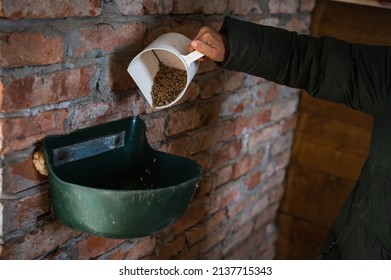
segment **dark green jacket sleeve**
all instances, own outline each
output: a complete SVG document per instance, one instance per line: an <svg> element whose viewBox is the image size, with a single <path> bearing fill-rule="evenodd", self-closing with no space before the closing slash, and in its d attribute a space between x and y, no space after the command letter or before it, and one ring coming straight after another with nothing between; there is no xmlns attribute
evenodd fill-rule
<svg viewBox="0 0 391 280"><path fill-rule="evenodd" d="M312 96L340 103L344 103L352 108L373 114L377 105L390 95L391 55L391 48L383 46L372 46L353 44L328 37L317 38L306 35L301 35L281 29L238 20L231 17L226 17L220 31L228 38L230 49L230 55L221 67L234 71L238 71L262 77L268 80L291 87L304 89Z"/></svg>

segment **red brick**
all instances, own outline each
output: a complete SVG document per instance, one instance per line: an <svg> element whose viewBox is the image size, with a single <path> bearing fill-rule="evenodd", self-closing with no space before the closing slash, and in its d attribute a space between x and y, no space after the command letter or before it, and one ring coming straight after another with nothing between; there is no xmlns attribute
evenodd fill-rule
<svg viewBox="0 0 391 280"><path fill-rule="evenodd" d="M286 133L288 134L281 135L276 141L272 143L271 148L271 155L272 157L282 152L291 148L293 138L293 134L291 133Z"/></svg>
<svg viewBox="0 0 391 280"><path fill-rule="evenodd" d="M207 252L212 248L218 244L218 243L223 241L226 237L228 233L229 229L228 227L223 227L214 232L209 234L207 238L200 244L201 248L200 248L202 253L206 253ZM221 257L219 258L215 256L212 256L211 259L221 259ZM222 254L217 249L215 254Z"/></svg>
<svg viewBox="0 0 391 280"><path fill-rule="evenodd" d="M203 226L206 232L212 232L220 228L222 223L225 221L226 221L227 216L226 215L226 211L223 209L222 209L215 213L204 222Z"/></svg>
<svg viewBox="0 0 391 280"><path fill-rule="evenodd" d="M95 101L92 101L86 104L79 104L74 108L72 108L72 118L70 123L72 131L73 130L84 128L106 122L109 120L105 117L112 113L112 105L110 102L99 100Z"/></svg>
<svg viewBox="0 0 391 280"><path fill-rule="evenodd" d="M214 196L211 197L211 200L209 208L206 213L213 213L221 209L223 209L229 206L237 201L239 201L241 196L240 187L238 184L228 184L219 188L214 192Z"/></svg>
<svg viewBox="0 0 391 280"><path fill-rule="evenodd" d="M243 225L234 233L233 234L229 241L228 243L227 241L227 246L224 247L224 251L223 254L226 255L229 251L233 249L250 236L253 226L253 224L252 223L248 223L244 225Z"/></svg>
<svg viewBox="0 0 391 280"><path fill-rule="evenodd" d="M114 0L113 3L114 1L117 5L122 15L131 15L136 16L145 14L144 13L144 7L143 2L146 2L142 0L135 0L131 1L127 0Z"/></svg>
<svg viewBox="0 0 391 280"><path fill-rule="evenodd" d="M200 74L204 73L218 70L218 65L213 61L208 59L201 63L197 73ZM192 36L188 36L189 38L193 38L197 33L198 32L199 28L195 31L194 36L192 32L191 34Z"/></svg>
<svg viewBox="0 0 391 280"><path fill-rule="evenodd" d="M262 106L266 103L267 97L267 90L265 88L266 83L264 83L256 87L253 88L258 90L257 94L256 103L257 107Z"/></svg>
<svg viewBox="0 0 391 280"><path fill-rule="evenodd" d="M254 197L254 202L252 203L250 208L246 215L241 216L240 222L239 224L240 226L251 221L256 219L260 214L264 212L264 210L268 208L269 204L269 199L268 195L262 195L261 197L257 196Z"/></svg>
<svg viewBox="0 0 391 280"><path fill-rule="evenodd" d="M20 0L16 1L10 0L1 0L0 5L0 17L4 17L12 19L31 18L61 18L66 17L89 16L98 16L101 12L101 2L98 0L76 0L64 1L42 0L37 2L33 2L29 0Z"/></svg>
<svg viewBox="0 0 391 280"><path fill-rule="evenodd" d="M222 252L223 246L224 248L223 242L219 242L221 243L217 243L216 246L212 247L214 248L208 252L201 252L202 245L201 247L200 245L200 253L201 259L208 260L219 260L224 258L225 257Z"/></svg>
<svg viewBox="0 0 391 280"><path fill-rule="evenodd" d="M196 243L199 242L202 238L206 236L208 232L207 231L204 227L203 224L197 224L197 225L191 228L185 232L186 238L186 242L190 245L188 246L192 246Z"/></svg>
<svg viewBox="0 0 391 280"><path fill-rule="evenodd" d="M261 163L263 158L263 154L259 154L255 155L251 155L253 156L248 155L243 158L235 163L233 167L233 171L232 178L236 179L250 171L253 168L257 165Z"/></svg>
<svg viewBox="0 0 391 280"><path fill-rule="evenodd" d="M202 88L201 98L204 99L212 98L213 96L223 92L224 88L222 78L223 80L223 73L221 72L217 75L211 75L206 78L203 83Z"/></svg>
<svg viewBox="0 0 391 280"><path fill-rule="evenodd" d="M208 103L204 103L198 104L196 108L200 115L200 118L201 126L206 126L216 122L217 121L219 117L219 113L221 105L222 104L218 101L209 101Z"/></svg>
<svg viewBox="0 0 391 280"><path fill-rule="evenodd" d="M284 20L278 17L273 17L271 18L266 18L260 19L254 22L256 22L256 23L270 26L274 26L276 27L280 26L280 22Z"/></svg>
<svg viewBox="0 0 391 280"><path fill-rule="evenodd" d="M217 170L214 182L214 187L217 187L226 183L232 178L232 165L228 165Z"/></svg>
<svg viewBox="0 0 391 280"><path fill-rule="evenodd" d="M191 108L184 111L177 111L170 114L170 116L167 129L167 135L169 136L173 135L197 128L201 126L201 115L198 111L196 107Z"/></svg>
<svg viewBox="0 0 391 280"><path fill-rule="evenodd" d="M210 162L210 157L209 153L205 152L206 153L199 153L195 155L194 155L190 158L194 160L201 166L202 169L207 170L209 168Z"/></svg>
<svg viewBox="0 0 391 280"><path fill-rule="evenodd" d="M245 77L244 86L248 87L249 86L253 86L257 84L261 84L266 83L266 80L263 78L251 75L246 75Z"/></svg>
<svg viewBox="0 0 391 280"><path fill-rule="evenodd" d="M200 255L200 245L198 242L197 244L189 248L190 247L186 247L184 251L181 252L180 259L183 260L195 260L203 258Z"/></svg>
<svg viewBox="0 0 391 280"><path fill-rule="evenodd" d="M294 31L300 33L305 33L308 29L309 24L310 26L310 16L306 17L294 17L288 20L283 28L290 31Z"/></svg>
<svg viewBox="0 0 391 280"><path fill-rule="evenodd" d="M254 189L260 182L261 180L261 172L255 172L255 173L251 175L247 181L247 188L250 190Z"/></svg>
<svg viewBox="0 0 391 280"><path fill-rule="evenodd" d="M272 166L274 170L274 172L284 169L289 163L290 159L291 151L290 149L288 150L286 150L273 158L271 167Z"/></svg>
<svg viewBox="0 0 391 280"><path fill-rule="evenodd" d="M270 191L269 196L269 203L271 204L277 202L279 202L282 197L284 193L284 187L283 185L279 185Z"/></svg>
<svg viewBox="0 0 391 280"><path fill-rule="evenodd" d="M250 217L248 213L252 211L252 207L256 205L259 199L257 195L255 194L251 194L253 195L248 195L243 198L241 202L243 202L236 205L231 210L230 208L229 215L230 219L232 222L230 227L234 232L241 228L244 224L249 222L249 220L252 224L254 218L254 214ZM240 205L245 202L243 201L248 201L247 205L243 206Z"/></svg>
<svg viewBox="0 0 391 280"><path fill-rule="evenodd" d="M263 110L256 111L256 113L252 115L248 116L241 116L235 119L235 134L242 134L250 130L255 129L261 126L262 126L270 121L270 116L271 112L270 109L261 109Z"/></svg>
<svg viewBox="0 0 391 280"><path fill-rule="evenodd" d="M257 257L257 259L271 260L275 259L275 253L276 255L275 249L276 251L274 244L276 242L274 242L272 243L264 249L260 257Z"/></svg>
<svg viewBox="0 0 391 280"><path fill-rule="evenodd" d="M235 131L236 127L236 123L233 121L229 120L221 123L222 128L221 141L226 140L238 134L242 134L240 133L236 133Z"/></svg>
<svg viewBox="0 0 391 280"><path fill-rule="evenodd" d="M249 208L250 208L255 204L257 200L257 196L255 195L248 195L235 203L231 204L228 208L228 216L231 221L237 217L242 217L243 215L243 213L247 212Z"/></svg>
<svg viewBox="0 0 391 280"><path fill-rule="evenodd" d="M250 201L246 200L241 200L234 204L229 207L228 208L228 216L230 220L233 219L245 210L248 206L249 205L251 205L251 199Z"/></svg>
<svg viewBox="0 0 391 280"><path fill-rule="evenodd" d="M64 226L58 221L54 221L44 225L42 228L38 228L32 231L27 233L23 236L8 240L5 245L2 258L7 259L21 259L30 260L41 256L53 250L68 240L81 234L81 233Z"/></svg>
<svg viewBox="0 0 391 280"><path fill-rule="evenodd" d="M224 144L216 149L213 153L212 166L217 166L221 164L237 158L239 155L241 151L242 147L242 141L239 139L235 139L231 141Z"/></svg>
<svg viewBox="0 0 391 280"><path fill-rule="evenodd" d="M240 92L231 94L226 97L221 104L221 109L220 116L224 116L223 117L240 113L244 111L250 107L253 101L252 95L251 94L249 90L247 90Z"/></svg>
<svg viewBox="0 0 391 280"><path fill-rule="evenodd" d="M269 0L268 6L269 8L269 12L272 14L277 14L275 13L282 14L290 14L295 13L298 9L299 5L299 1L297 0Z"/></svg>
<svg viewBox="0 0 391 280"><path fill-rule="evenodd" d="M279 205L278 203L275 203L270 205L256 217L255 222L255 228L265 228L268 223L275 221L276 216Z"/></svg>
<svg viewBox="0 0 391 280"><path fill-rule="evenodd" d="M300 12L310 12L314 9L316 2L316 0L301 0L300 3Z"/></svg>
<svg viewBox="0 0 391 280"><path fill-rule="evenodd" d="M228 0L215 1L205 0L200 0L198 1L176 1L174 2L173 13L178 14L192 14L196 13L211 14L224 14L228 5Z"/></svg>
<svg viewBox="0 0 391 280"><path fill-rule="evenodd" d="M110 101L110 112L113 114L118 115L118 118L123 118L129 116L136 116L140 115L145 112L146 103L142 97L136 93L122 92L116 94L114 100Z"/></svg>
<svg viewBox="0 0 391 280"><path fill-rule="evenodd" d="M136 260L142 258L146 256L152 252L156 245L156 239L153 235L148 237L136 239L133 239L131 245L123 246L120 245L121 248L117 249L115 252L104 258L104 259L117 260L127 259L128 260Z"/></svg>
<svg viewBox="0 0 391 280"><path fill-rule="evenodd" d="M234 13L234 14L243 15L247 16L247 15L251 13L256 14L262 14L262 10L257 1L253 0L242 0L240 1L231 1L230 0L228 9Z"/></svg>
<svg viewBox="0 0 391 280"><path fill-rule="evenodd" d="M206 211L206 201L204 200L196 200L198 201L193 201L190 205L184 216L179 219L172 227L173 231L174 234L178 234L183 231L200 222L201 220L204 216Z"/></svg>
<svg viewBox="0 0 391 280"><path fill-rule="evenodd" d="M252 252L257 249L255 248L259 245L255 246L253 245L256 244L260 244L263 239L264 233L264 231L260 230L256 231L253 231L249 237L245 240L238 246L225 255L227 259L229 259L233 260L244 259L256 259L252 257Z"/></svg>
<svg viewBox="0 0 391 280"><path fill-rule="evenodd" d="M4 233L10 232L19 228L25 225L30 224L36 222L37 218L41 215L49 212L50 208L49 201L49 195L47 190L42 192L31 195L31 196L13 200L5 204L6 206L3 215L3 219Z"/></svg>
<svg viewBox="0 0 391 280"><path fill-rule="evenodd" d="M110 250L123 243L124 243L124 240L122 240L110 239L92 235L90 235L83 239L77 242L76 247L79 253L79 259L90 259L95 258Z"/></svg>
<svg viewBox="0 0 391 280"><path fill-rule="evenodd" d="M80 68L62 71L49 74L35 75L13 80L7 78L3 79L4 97L2 101L1 108L4 112L9 112L31 108L41 105L58 103L64 101L80 98L89 95L90 91L90 82L95 71L95 67L83 67L85 68Z"/></svg>
<svg viewBox="0 0 391 280"><path fill-rule="evenodd" d="M201 90L198 84L193 80L189 85L184 95L176 104L177 105L182 104L188 102L194 101L200 94Z"/></svg>
<svg viewBox="0 0 391 280"><path fill-rule="evenodd" d="M225 71L224 73L223 80L223 86L225 91L233 91L242 87L246 75L240 72Z"/></svg>
<svg viewBox="0 0 391 280"><path fill-rule="evenodd" d="M278 185L282 183L285 178L286 171L283 169L280 170L276 172L269 178L267 180L263 189L266 192Z"/></svg>
<svg viewBox="0 0 391 280"><path fill-rule="evenodd" d="M249 141L249 149L251 149L261 143L269 141L277 137L280 133L280 126L279 124L275 124L258 130L250 134Z"/></svg>
<svg viewBox="0 0 391 280"><path fill-rule="evenodd" d="M164 1L158 0L144 0L143 3L144 3L144 7L147 13L150 14L154 15L157 14L161 15L164 14L170 14L173 8L173 0L162 0Z"/></svg>
<svg viewBox="0 0 391 280"><path fill-rule="evenodd" d="M281 133L285 133L291 131L295 129L297 124L297 116L296 114L287 118L282 121L281 129Z"/></svg>
<svg viewBox="0 0 391 280"><path fill-rule="evenodd" d="M271 222L266 225L265 231L265 235L269 238L273 239L273 243L276 239L277 227L275 221L273 221Z"/></svg>
<svg viewBox="0 0 391 280"><path fill-rule="evenodd" d="M188 152L189 138L185 136L186 137L181 137L174 140L169 141L164 143L164 145L158 150L162 151L178 155L183 156L187 156L189 151Z"/></svg>
<svg viewBox="0 0 391 280"><path fill-rule="evenodd" d="M38 32L31 32L33 33L25 32L3 33L0 32L0 66L8 68L14 67L18 67L26 65L46 65L60 62L63 60L64 46L63 37L56 35L44 35Z"/></svg>
<svg viewBox="0 0 391 280"><path fill-rule="evenodd" d="M28 136L37 133L46 133L54 131L63 131L63 122L67 116L67 109L60 109L60 110L44 112L38 114L33 117L27 118L22 118L8 119L14 124L12 128L9 126L5 126L6 129L3 130L5 135L14 137L15 138L20 138L24 136Z"/></svg>
<svg viewBox="0 0 391 280"><path fill-rule="evenodd" d="M109 89L112 91L124 90L129 89L133 89L137 88L136 84L135 83L127 71L127 65L113 61L110 64L109 70L107 74L108 82Z"/></svg>
<svg viewBox="0 0 391 280"><path fill-rule="evenodd" d="M9 153L15 150L25 149L36 143L47 135L52 134L59 134L64 133L64 122L68 116L68 112L65 108L60 110L44 112L33 116L9 118L0 120L0 125L3 129L2 133L4 138L3 149L2 153Z"/></svg>
<svg viewBox="0 0 391 280"><path fill-rule="evenodd" d="M279 120L283 118L289 117L297 111L298 102L298 98L295 97L290 99L285 102L281 102L277 103L272 107L271 120L276 121L274 120Z"/></svg>
<svg viewBox="0 0 391 280"><path fill-rule="evenodd" d="M275 255L275 243L277 239L277 233L275 232L270 236L266 236L264 237L264 241L253 253L252 258L255 259L261 259L270 260L274 259Z"/></svg>
<svg viewBox="0 0 391 280"><path fill-rule="evenodd" d="M285 171L285 167L289 164L290 158L290 154L291 150L286 150L281 153L277 155L270 159L270 161L269 161L265 171L265 176L272 176L276 173L280 171Z"/></svg>
<svg viewBox="0 0 391 280"><path fill-rule="evenodd" d="M4 194L13 194L43 183L47 181L47 177L40 175L33 165L32 160L32 153L31 149L27 152L15 152L4 156L3 167L3 181L2 190Z"/></svg>
<svg viewBox="0 0 391 280"><path fill-rule="evenodd" d="M195 37L199 30L203 25L201 21L197 20L175 21L165 20L164 23L161 19L161 21L157 21L155 26L149 26L149 31L147 35L147 43L149 44L159 36L165 33L174 32L182 34L190 39ZM202 73L201 68L204 68L204 63L201 63L200 67L197 73ZM211 62L215 65L214 69L218 68L213 61Z"/></svg>
<svg viewBox="0 0 391 280"><path fill-rule="evenodd" d="M203 223L197 225L186 231L186 237L187 243L191 246L198 242L202 243L202 238L206 236L209 232L213 232L218 229L221 228L221 223L225 220L226 216L225 214L225 210L221 210L217 212L216 212Z"/></svg>
<svg viewBox="0 0 391 280"><path fill-rule="evenodd" d="M201 179L199 186L196 191L196 197L201 197L205 195L210 193L212 191L214 183L212 174L207 173L209 174L204 174Z"/></svg>
<svg viewBox="0 0 391 280"><path fill-rule="evenodd" d="M153 143L164 140L165 139L164 132L165 120L164 116L159 118L149 119L146 121L147 129L147 138L149 143Z"/></svg>
<svg viewBox="0 0 391 280"><path fill-rule="evenodd" d="M218 125L214 126L212 126L201 130L199 131L195 134L190 137L189 149L191 155L208 149L214 145L219 141L220 141L220 136L222 135L223 131L222 132L222 127Z"/></svg>
<svg viewBox="0 0 391 280"><path fill-rule="evenodd" d="M269 82L267 91L266 100L268 102L272 102L276 100L278 96L278 86L275 84L270 84Z"/></svg>
<svg viewBox="0 0 391 280"><path fill-rule="evenodd" d="M267 108L257 111L257 113L253 115L251 120L250 122L251 128L256 128L261 126L265 124L270 121L270 119L271 111Z"/></svg>
<svg viewBox="0 0 391 280"><path fill-rule="evenodd" d="M164 245L157 253L157 259L167 260L174 256L175 256L182 251L185 245L186 240L185 235L179 235L181 236L177 236L174 240L169 243Z"/></svg>
<svg viewBox="0 0 391 280"><path fill-rule="evenodd" d="M82 28L79 33L79 39L78 44L74 51L74 56L84 56L94 49L98 49L106 53L110 53L115 52L116 48L121 47L126 47L132 50L140 50L146 28L145 24L141 22L125 24L115 29L107 24L97 26L93 28Z"/></svg>

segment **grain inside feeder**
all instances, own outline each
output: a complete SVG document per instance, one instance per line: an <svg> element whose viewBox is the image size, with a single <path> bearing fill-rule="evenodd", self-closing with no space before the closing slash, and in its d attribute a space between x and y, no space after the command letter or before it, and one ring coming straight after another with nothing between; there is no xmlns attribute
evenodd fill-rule
<svg viewBox="0 0 391 280"><path fill-rule="evenodd" d="M169 104L174 101L186 86L187 80L187 71L171 67L159 62L159 69L153 80L153 84L151 93L153 106L158 107L164 106Z"/></svg>

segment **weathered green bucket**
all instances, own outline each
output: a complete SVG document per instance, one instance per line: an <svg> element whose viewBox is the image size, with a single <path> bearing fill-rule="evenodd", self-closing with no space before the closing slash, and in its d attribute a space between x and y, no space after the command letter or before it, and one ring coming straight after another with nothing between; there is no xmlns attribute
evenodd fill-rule
<svg viewBox="0 0 391 280"><path fill-rule="evenodd" d="M60 221L69 227L97 235L112 238L134 238L150 235L159 231L171 224L185 213L198 185L202 171L200 167L194 160L154 150L149 144L146 137L146 125L140 118L132 117L84 129L65 135L47 137L44 141L44 151L49 173L50 195L55 214Z"/></svg>

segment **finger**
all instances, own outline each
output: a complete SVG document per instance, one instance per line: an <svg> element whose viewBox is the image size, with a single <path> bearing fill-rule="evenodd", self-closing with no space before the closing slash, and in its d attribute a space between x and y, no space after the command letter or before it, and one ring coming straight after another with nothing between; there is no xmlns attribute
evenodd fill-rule
<svg viewBox="0 0 391 280"><path fill-rule="evenodd" d="M191 42L191 46L196 50L200 52L206 56L208 57L209 56L211 51L211 47L205 43L199 40L194 40Z"/></svg>
<svg viewBox="0 0 391 280"><path fill-rule="evenodd" d="M211 28L207 26L202 26L204 27L201 27L198 33L194 38L194 40L201 40L199 39L205 35L205 34L210 33L217 32Z"/></svg>

